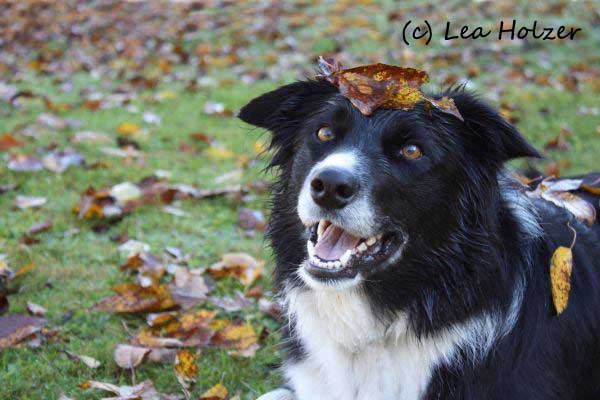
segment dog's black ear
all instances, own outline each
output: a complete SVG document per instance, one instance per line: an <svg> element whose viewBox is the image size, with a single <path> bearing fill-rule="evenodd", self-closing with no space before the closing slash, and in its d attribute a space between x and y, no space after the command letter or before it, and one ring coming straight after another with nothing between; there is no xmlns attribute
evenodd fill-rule
<svg viewBox="0 0 600 400"><path fill-rule="evenodd" d="M525 157L530 157L541 158L542 156L523 136L518 129L503 118L496 110L476 96L465 91L459 91L450 94L464 119L464 122L473 132L477 136L479 144L490 152L498 157L500 161L505 161L516 158Z"/></svg>
<svg viewBox="0 0 600 400"><path fill-rule="evenodd" d="M300 81L280 87L270 92L264 94L252 100L240 110L238 117L249 124L275 131L290 124L293 121L313 111L319 104L319 99L324 99L337 92L335 86L325 81Z"/></svg>

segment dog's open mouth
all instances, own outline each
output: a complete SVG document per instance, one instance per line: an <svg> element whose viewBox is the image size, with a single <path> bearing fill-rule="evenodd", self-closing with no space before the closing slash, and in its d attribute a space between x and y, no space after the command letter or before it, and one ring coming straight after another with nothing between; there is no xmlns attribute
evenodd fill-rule
<svg viewBox="0 0 600 400"><path fill-rule="evenodd" d="M312 275L321 279L352 278L362 271L366 272L378 266L396 254L403 242L401 233L395 232L386 232L367 238L357 236L326 220L322 220L310 228L311 235L307 244L309 257L307 271Z"/></svg>

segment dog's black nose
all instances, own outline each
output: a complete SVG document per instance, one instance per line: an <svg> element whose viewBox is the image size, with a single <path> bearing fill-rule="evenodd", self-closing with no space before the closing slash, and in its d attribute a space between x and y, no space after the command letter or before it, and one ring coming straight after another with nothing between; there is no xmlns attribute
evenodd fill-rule
<svg viewBox="0 0 600 400"><path fill-rule="evenodd" d="M311 195L314 201L323 208L330 209L340 209L347 205L352 199L358 191L359 187L358 181L350 172L338 169L329 168L318 173L311 181Z"/></svg>

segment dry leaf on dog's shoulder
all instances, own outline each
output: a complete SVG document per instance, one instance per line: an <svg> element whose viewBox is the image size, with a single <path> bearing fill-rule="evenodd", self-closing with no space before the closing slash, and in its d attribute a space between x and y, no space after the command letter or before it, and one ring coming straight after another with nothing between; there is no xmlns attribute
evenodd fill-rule
<svg viewBox="0 0 600 400"><path fill-rule="evenodd" d="M136 367L140 365L144 359L146 355L150 352L150 349L142 347L133 346L125 344L120 344L115 348L114 355L114 359L117 364L120 368L127 369L131 369Z"/></svg>
<svg viewBox="0 0 600 400"><path fill-rule="evenodd" d="M219 383L208 390L200 396L200 400L225 400L228 394L228 391L226 387L220 383Z"/></svg>
<svg viewBox="0 0 600 400"><path fill-rule="evenodd" d="M217 278L230 276L235 277L241 281L245 286L249 286L257 280L262 275L264 266L264 262L256 260L255 258L248 254L244 253L229 253L223 255L222 260L214 264L208 268L208 272Z"/></svg>
<svg viewBox="0 0 600 400"><path fill-rule="evenodd" d="M193 353L189 350L181 350L177 352L177 353L174 365L174 371L178 381L182 387L187 391L195 381L197 373L198 372L196 363L199 357L199 353Z"/></svg>
<svg viewBox="0 0 600 400"><path fill-rule="evenodd" d="M571 248L560 246L553 253L551 261L550 273L552 294L553 302L558 316L567 308L571 288L572 258L572 252Z"/></svg>

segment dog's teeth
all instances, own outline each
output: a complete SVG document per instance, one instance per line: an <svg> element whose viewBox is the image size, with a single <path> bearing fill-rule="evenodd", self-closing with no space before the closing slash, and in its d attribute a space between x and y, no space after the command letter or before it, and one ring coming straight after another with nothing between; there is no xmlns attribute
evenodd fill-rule
<svg viewBox="0 0 600 400"><path fill-rule="evenodd" d="M366 243L364 242L360 244L357 248L359 252L363 252L363 251L367 250L368 247Z"/></svg>
<svg viewBox="0 0 600 400"><path fill-rule="evenodd" d="M367 246L370 246L376 243L377 239L374 237L370 237L366 242Z"/></svg>
<svg viewBox="0 0 600 400"><path fill-rule="evenodd" d="M337 269L341 268L341 262L339 261L336 261L332 262L332 267L333 269Z"/></svg>
<svg viewBox="0 0 600 400"><path fill-rule="evenodd" d="M352 255L352 251L350 250L346 250L346 252L340 257L340 261L343 266L345 266L348 262L350 259Z"/></svg>
<svg viewBox="0 0 600 400"><path fill-rule="evenodd" d="M307 243L307 248L310 259L314 257L314 245L310 239Z"/></svg>
<svg viewBox="0 0 600 400"><path fill-rule="evenodd" d="M317 233L318 239L320 239L325 229L325 222L324 220L320 220L318 224Z"/></svg>

